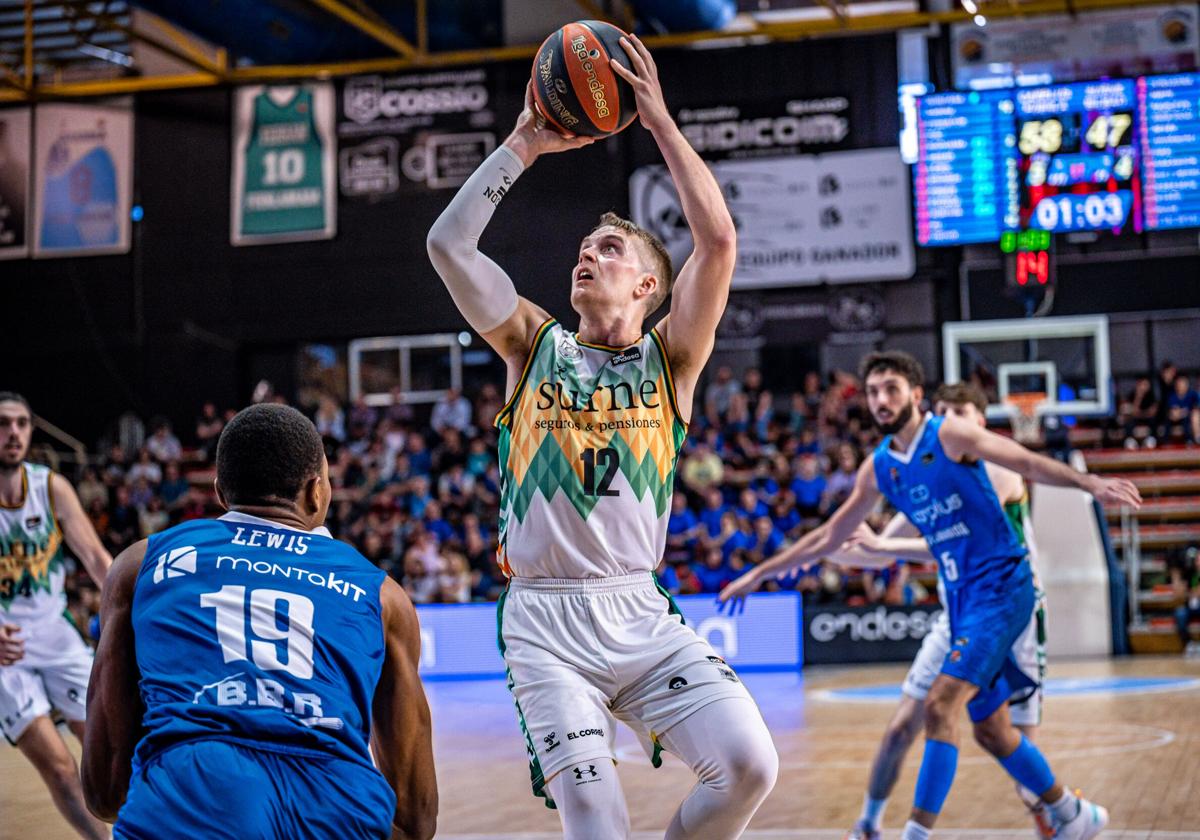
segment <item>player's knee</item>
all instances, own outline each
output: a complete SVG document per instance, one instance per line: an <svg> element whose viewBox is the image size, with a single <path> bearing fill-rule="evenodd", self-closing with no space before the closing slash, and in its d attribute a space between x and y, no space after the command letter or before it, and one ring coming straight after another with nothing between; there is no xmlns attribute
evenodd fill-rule
<svg viewBox="0 0 1200 840"><path fill-rule="evenodd" d="M981 748L994 755L1001 757L1008 756L1019 742L1019 737L1015 730L1008 724L1001 724L990 718L974 725L973 732L975 740Z"/></svg>
<svg viewBox="0 0 1200 840"><path fill-rule="evenodd" d="M69 794L79 788L80 784L77 767L69 755L65 757L55 757L39 765L38 769L46 784L53 790L62 794Z"/></svg>
<svg viewBox="0 0 1200 840"><path fill-rule="evenodd" d="M750 799L761 799L766 797L774 787L778 776L779 764L778 754L768 734L764 733L764 737L745 742L744 747L727 757L725 763L725 774L738 796Z"/></svg>
<svg viewBox="0 0 1200 840"><path fill-rule="evenodd" d="M924 711L925 723L925 730L928 736L943 733L948 729L952 728L955 718L955 710L954 705L948 697L931 695L927 700Z"/></svg>

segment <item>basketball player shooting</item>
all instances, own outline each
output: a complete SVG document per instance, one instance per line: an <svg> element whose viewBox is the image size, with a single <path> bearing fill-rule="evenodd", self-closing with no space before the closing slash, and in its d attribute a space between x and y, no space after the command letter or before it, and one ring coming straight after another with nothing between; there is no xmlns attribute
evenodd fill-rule
<svg viewBox="0 0 1200 840"><path fill-rule="evenodd" d="M722 602L738 604L763 580L812 562L843 545L884 496L919 529L939 562L939 575L944 584L952 645L924 702L926 742L912 810L902 840L927 840L952 786L958 760L959 718L964 707L969 711L977 738L1017 783L1035 792L1046 805L1061 840L1086 840L1101 832L1109 817L1104 809L1075 796L1056 779L1041 751L1012 726L1007 703L1012 694L1038 685L1016 663L1011 648L1025 630L1037 599L1028 554L1010 523L987 476L984 460L1013 471L1031 482L1082 489L1104 504L1140 505L1140 495L1132 482L1080 473L1065 464L1033 453L1019 444L959 418L923 416L918 409L923 396L923 371L915 359L898 351L867 356L862 367L870 412L886 438L860 468L852 494L829 520L784 551L727 586L719 596Z"/></svg>
<svg viewBox="0 0 1200 840"><path fill-rule="evenodd" d="M621 41L633 71L609 64L634 90L641 123L654 136L675 184L696 245L674 284L669 313L647 334L642 324L672 293L672 267L661 242L634 224L609 213L583 238L571 280L571 305L579 317L579 329L571 332L517 292L505 272L477 249L478 240L505 192L541 155L579 148L592 141L557 134L537 115L531 91L513 132L467 181L432 228L428 238L430 257L463 315L507 363L509 400L497 418L502 476L500 561L511 582L499 605L500 643L527 746L533 790L558 808L567 840L629 837L629 817L614 766L614 716L638 732L656 762L663 748L689 765L700 779L671 819L666 838L737 838L774 785L779 763L770 735L744 685L710 645L685 626L652 574L663 554L676 457L684 440L696 383L714 344L715 330L727 301L735 260L735 230L717 183L676 126L665 105L653 57L635 37Z"/></svg>
<svg viewBox="0 0 1200 840"><path fill-rule="evenodd" d="M32 434L32 414L26 398L12 392L0 392L0 731L32 763L47 786L57 809L82 838L106 838L108 830L87 811L75 761L49 716L57 709L81 743L84 737L85 701L92 664L92 652L68 617L64 588L64 541L96 584L102 586L112 562L68 481L46 467L26 461Z"/></svg>
<svg viewBox="0 0 1200 840"><path fill-rule="evenodd" d="M101 637L90 688L82 774L84 794L93 813L114 825L114 838L342 838L358 840L427 840L434 835L438 803L429 710L417 670L421 632L415 609L402 587L350 546L331 538L324 526L331 490L321 436L309 420L290 407L262 403L239 412L222 430L216 451L216 497L228 512L218 519L188 521L132 545L115 560L102 596Z"/></svg>

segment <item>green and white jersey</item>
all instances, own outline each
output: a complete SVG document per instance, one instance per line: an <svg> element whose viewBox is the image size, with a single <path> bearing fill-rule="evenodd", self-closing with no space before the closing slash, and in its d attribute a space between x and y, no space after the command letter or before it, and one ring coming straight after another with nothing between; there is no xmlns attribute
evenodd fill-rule
<svg viewBox="0 0 1200 840"><path fill-rule="evenodd" d="M330 199L324 195L322 140L316 129L313 93L297 86L293 97L281 104L271 97L271 88L265 88L255 99L253 105L253 123L245 153L244 186L240 233L247 235L284 234L323 229L325 225L325 202Z"/></svg>
<svg viewBox="0 0 1200 840"><path fill-rule="evenodd" d="M654 330L630 347L622 348L586 343L551 319L539 328L524 371L507 405L498 413L499 457L502 478L499 562L507 576L571 579L608 577L655 570L664 550L676 462L686 435L686 425L679 416L671 372L661 338Z"/></svg>
<svg viewBox="0 0 1200 840"><path fill-rule="evenodd" d="M0 504L0 620L22 625L59 617L67 607L64 593L63 538L53 508L49 487L51 470L44 466L24 462L22 466L22 501L11 508Z"/></svg>

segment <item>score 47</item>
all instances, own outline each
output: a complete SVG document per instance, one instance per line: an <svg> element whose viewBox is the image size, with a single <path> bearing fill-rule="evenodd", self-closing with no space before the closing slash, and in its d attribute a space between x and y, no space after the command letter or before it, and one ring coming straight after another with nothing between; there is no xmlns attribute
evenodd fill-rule
<svg viewBox="0 0 1200 840"><path fill-rule="evenodd" d="M1029 156L1037 153L1054 154L1062 149L1065 130L1061 118L1054 117L1041 120L1030 120L1022 123L1018 140L1018 149L1024 155ZM1110 114L1099 114L1094 117L1084 133L1084 139L1093 150L1100 151L1121 146L1127 142L1132 124L1132 113L1117 112Z"/></svg>

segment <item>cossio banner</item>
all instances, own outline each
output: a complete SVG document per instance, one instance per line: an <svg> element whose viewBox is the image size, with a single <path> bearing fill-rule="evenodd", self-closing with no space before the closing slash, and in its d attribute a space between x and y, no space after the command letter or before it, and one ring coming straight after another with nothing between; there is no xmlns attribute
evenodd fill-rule
<svg viewBox="0 0 1200 840"><path fill-rule="evenodd" d="M348 78L340 88L337 132L339 140L338 168L341 193L346 198L376 201L408 195L418 191L450 189L460 186L497 145L494 73L485 67L388 76L373 75Z"/></svg>
<svg viewBox="0 0 1200 840"><path fill-rule="evenodd" d="M732 668L750 671L783 671L800 670L803 659L800 628L800 600L795 593L756 594L748 603L745 611L736 616L718 614L713 595L680 597L676 601L686 621ZM432 679L500 678L504 676L505 667L497 645L497 609L495 603L453 605L423 605L417 607L421 629L420 675Z"/></svg>
<svg viewBox="0 0 1200 840"><path fill-rule="evenodd" d="M804 607L804 651L806 664L868 663L873 662L900 662L912 660L941 610L940 606L886 606L852 607L841 605L812 605Z"/></svg>

